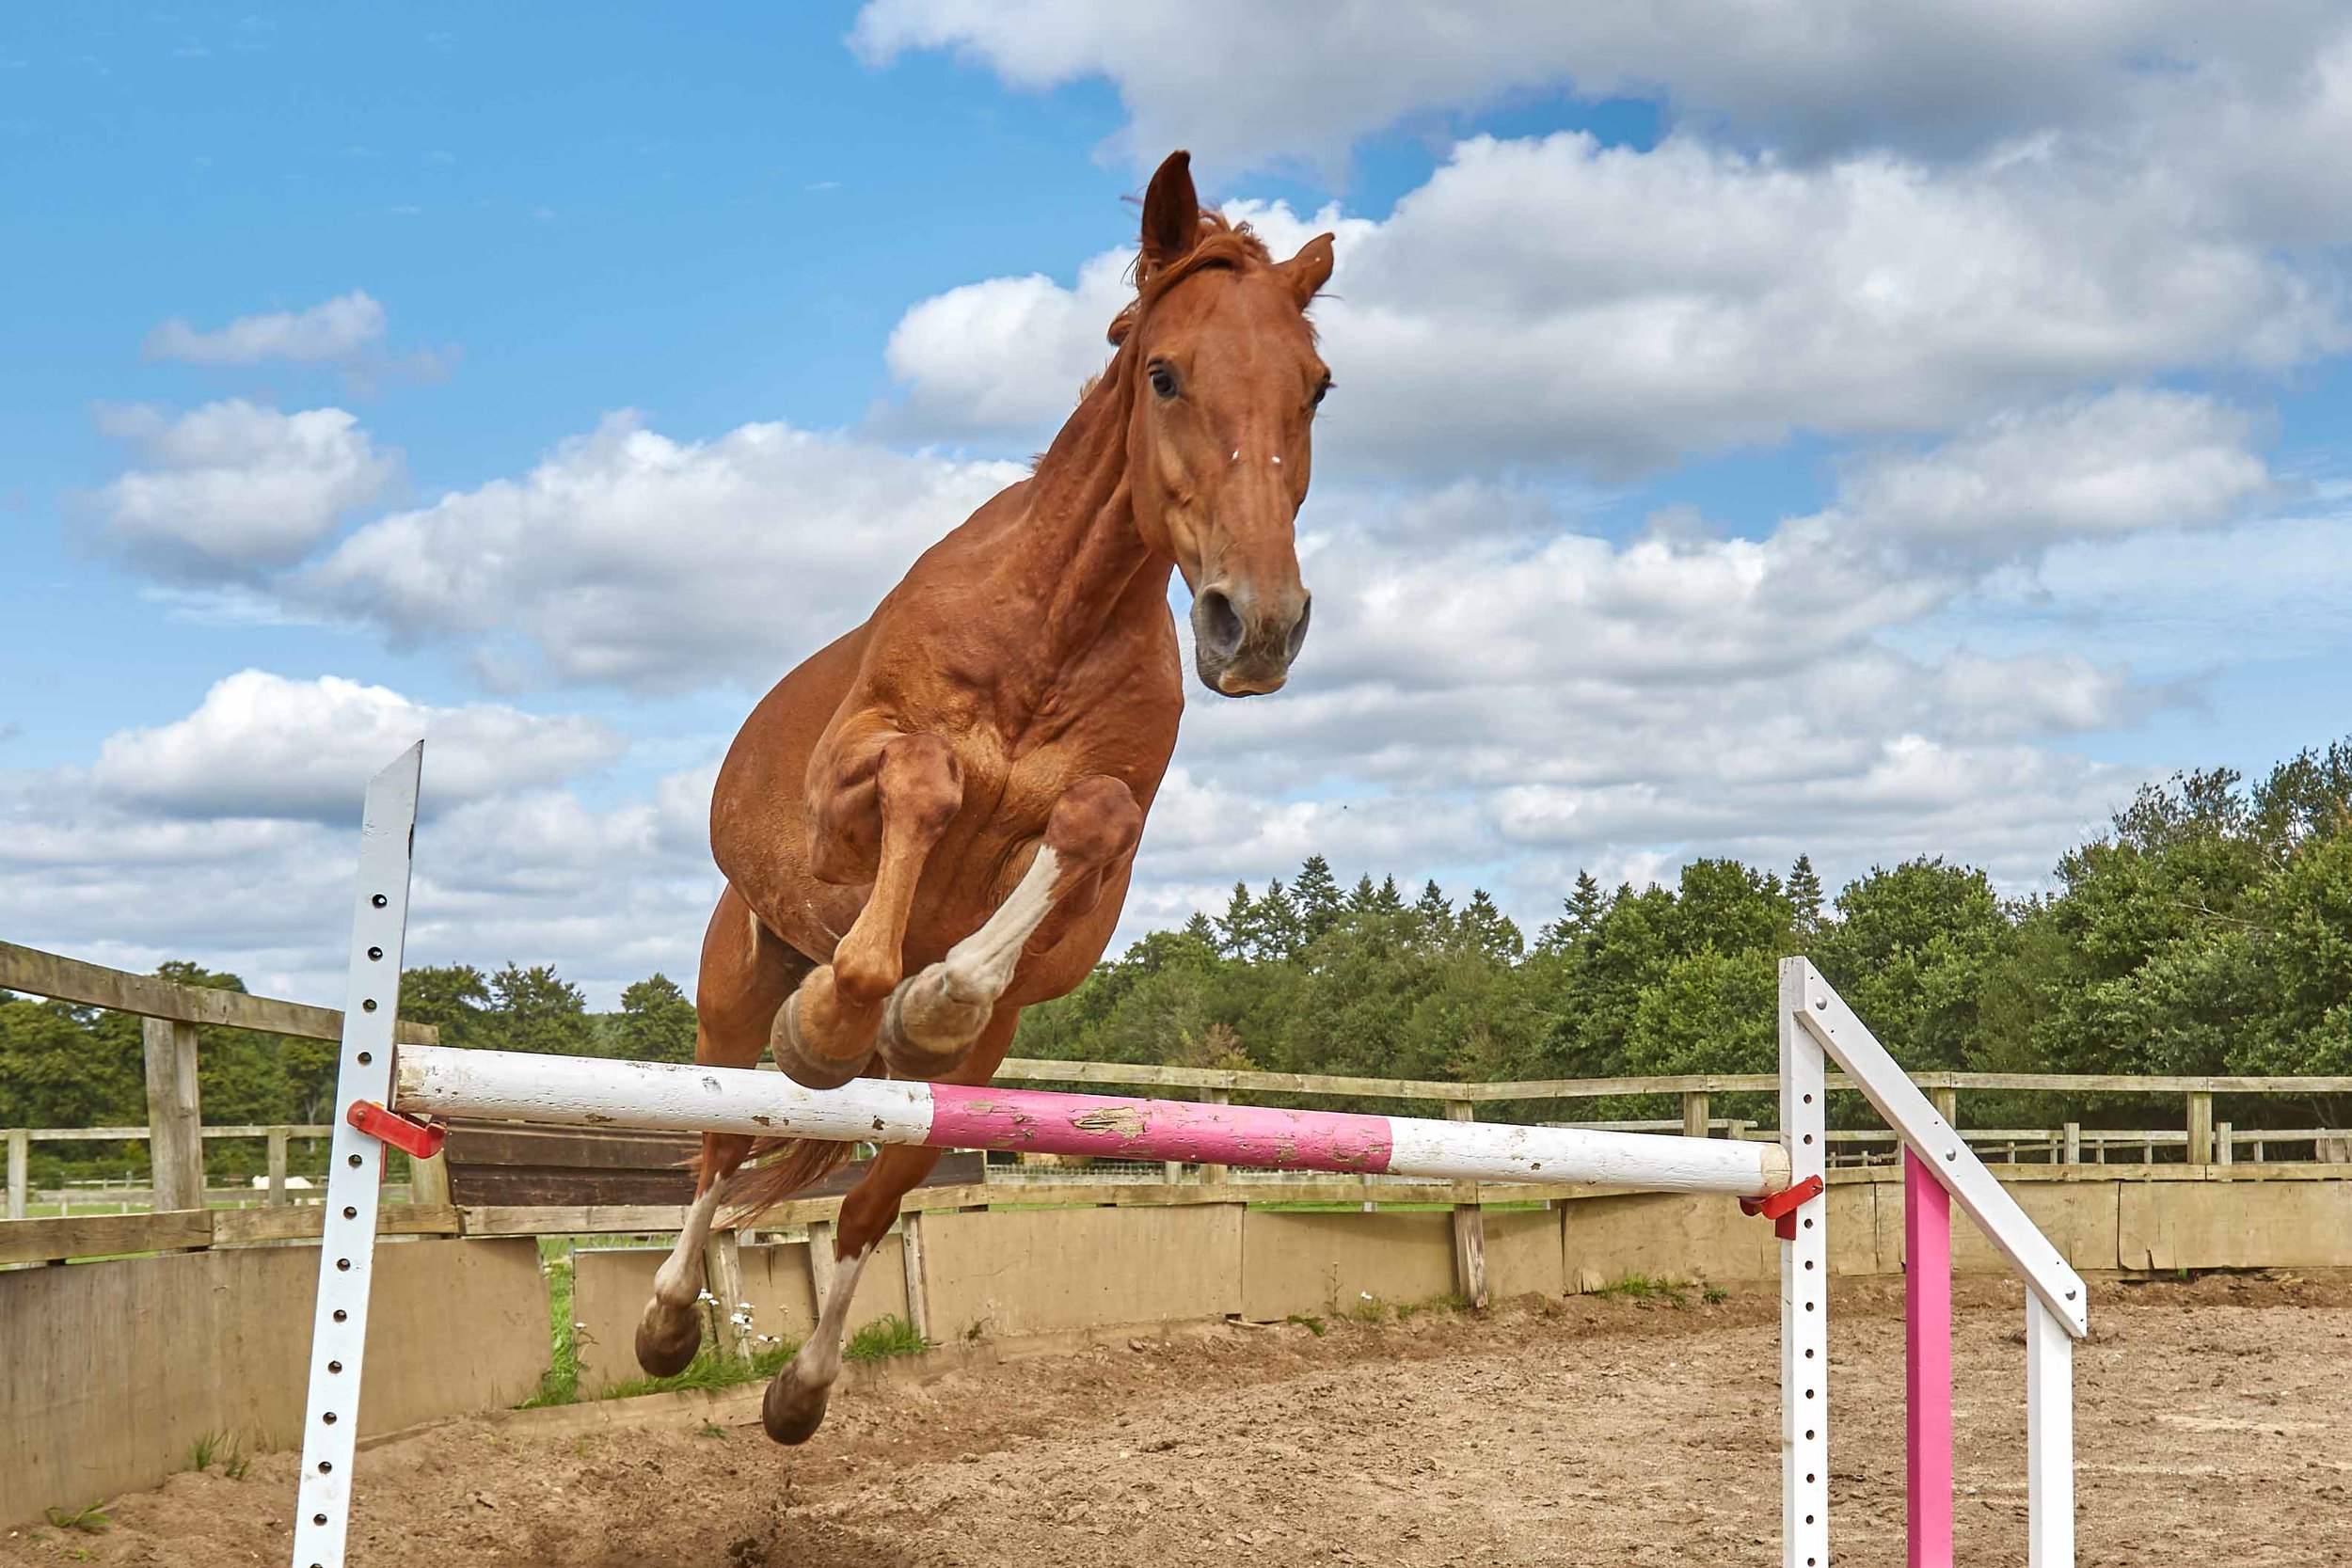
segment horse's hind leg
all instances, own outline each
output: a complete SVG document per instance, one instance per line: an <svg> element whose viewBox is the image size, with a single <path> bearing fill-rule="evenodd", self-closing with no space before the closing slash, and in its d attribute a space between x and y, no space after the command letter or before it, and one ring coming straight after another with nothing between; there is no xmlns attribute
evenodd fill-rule
<svg viewBox="0 0 2352 1568"><path fill-rule="evenodd" d="M763 928L732 886L723 892L707 931L697 989L697 1063L742 1068L755 1067L766 1045L770 1022L809 963ZM744 1135L706 1133L697 1165L696 1196L673 1250L659 1271L634 1340L638 1362L649 1375L668 1376L685 1369L700 1347L701 1317L695 1308L703 1290L703 1253L719 1205L721 1186L749 1154L754 1140Z"/></svg>
<svg viewBox="0 0 2352 1568"><path fill-rule="evenodd" d="M894 1145L882 1148L865 1176L841 1202L834 1242L836 1264L829 1292L820 1307L818 1322L793 1358L771 1382L763 1400L763 1425L772 1439L788 1445L805 1442L821 1425L831 1388L840 1370L844 1329L862 1269L898 1217L900 1200L930 1174L942 1150ZM986 1084L1001 1063L1012 1038L1019 1009L1009 1007L991 1022L954 1081Z"/></svg>
<svg viewBox="0 0 2352 1568"><path fill-rule="evenodd" d="M1032 942L1048 949L1070 922L1093 911L1106 874L1133 856L1143 824L1143 813L1123 782L1095 774L1074 782L1055 805L1037 852L1018 882L980 929L953 946L944 959L899 984L888 999L879 1037L879 1052L898 1077L935 1080L955 1069L970 1053Z"/></svg>

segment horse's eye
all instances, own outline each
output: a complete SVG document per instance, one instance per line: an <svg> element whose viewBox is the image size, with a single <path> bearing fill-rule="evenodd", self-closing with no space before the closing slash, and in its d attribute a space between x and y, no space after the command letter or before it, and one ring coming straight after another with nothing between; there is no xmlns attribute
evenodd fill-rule
<svg viewBox="0 0 2352 1568"><path fill-rule="evenodd" d="M1311 398L1311 406L1319 407L1335 384L1327 374L1316 388Z"/></svg>
<svg viewBox="0 0 2352 1568"><path fill-rule="evenodd" d="M1148 373L1152 391L1161 399L1172 399L1178 392L1178 381L1173 367L1160 361L1150 366Z"/></svg>

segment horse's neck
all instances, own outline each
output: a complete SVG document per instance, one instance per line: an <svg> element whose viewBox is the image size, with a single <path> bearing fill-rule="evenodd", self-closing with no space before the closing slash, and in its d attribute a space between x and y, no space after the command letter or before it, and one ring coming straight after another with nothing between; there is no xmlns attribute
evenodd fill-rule
<svg viewBox="0 0 2352 1568"><path fill-rule="evenodd" d="M1026 515L1008 564L1026 591L1021 596L1037 607L1039 643L1053 666L1065 669L1086 661L1105 641L1119 634L1121 616L1164 610L1166 585L1174 562L1148 548L1136 526L1127 469L1125 400L1116 389L1117 365L1071 417L1030 479Z"/></svg>

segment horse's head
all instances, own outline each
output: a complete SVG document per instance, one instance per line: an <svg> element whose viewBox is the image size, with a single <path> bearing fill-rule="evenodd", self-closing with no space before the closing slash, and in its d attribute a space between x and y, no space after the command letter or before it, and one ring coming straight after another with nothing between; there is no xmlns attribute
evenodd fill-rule
<svg viewBox="0 0 2352 1568"><path fill-rule="evenodd" d="M1331 383L1304 311L1334 266L1331 235L1318 236L1287 261L1273 262L1256 237L1200 211L1184 151L1164 162L1149 186L1143 210L1137 302L1113 327L1132 392L1127 457L1136 515L1147 545L1174 560L1192 593L1197 670L1206 686L1230 697L1279 689L1308 631L1310 602L1295 554L1294 521L1309 489L1313 413Z"/></svg>

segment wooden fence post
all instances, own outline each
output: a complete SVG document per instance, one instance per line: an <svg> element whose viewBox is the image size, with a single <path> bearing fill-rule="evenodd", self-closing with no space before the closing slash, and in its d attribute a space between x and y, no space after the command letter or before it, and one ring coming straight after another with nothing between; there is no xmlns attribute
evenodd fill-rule
<svg viewBox="0 0 2352 1568"><path fill-rule="evenodd" d="M2234 1164L2233 1128L2230 1121L2221 1121L2216 1124L2215 1148L2215 1160L2217 1164L2230 1165Z"/></svg>
<svg viewBox="0 0 2352 1568"><path fill-rule="evenodd" d="M2213 1095L2209 1092L2192 1092L2187 1097L2187 1163L2193 1165L2205 1165L2213 1163L2214 1140Z"/></svg>
<svg viewBox="0 0 2352 1568"><path fill-rule="evenodd" d="M287 1202L288 1132L284 1127L272 1127L267 1133L267 1207L284 1206Z"/></svg>
<svg viewBox="0 0 2352 1568"><path fill-rule="evenodd" d="M1708 1090L1685 1090L1682 1096L1683 1136L1704 1138L1709 1136L1710 1099Z"/></svg>
<svg viewBox="0 0 2352 1568"><path fill-rule="evenodd" d="M1229 1178L1229 1167L1220 1164L1202 1164L1200 1168L1200 1179L1202 1183L1211 1184L1224 1183ZM1230 1104L1230 1092L1221 1088L1211 1088L1203 1091L1203 1100L1209 1103L1222 1105Z"/></svg>
<svg viewBox="0 0 2352 1568"><path fill-rule="evenodd" d="M714 1299L710 1305L711 1342L721 1356L739 1361L751 1359L755 1332L746 1307L738 1234L731 1230L713 1230L705 1243L704 1261L706 1288Z"/></svg>
<svg viewBox="0 0 2352 1568"><path fill-rule="evenodd" d="M7 1135L7 1218L19 1219L26 1216L29 1181L29 1133L25 1129L10 1130Z"/></svg>
<svg viewBox="0 0 2352 1568"><path fill-rule="evenodd" d="M924 1261L922 1213L911 1211L903 1215L901 1222L902 1255L905 1291L909 1310L909 1320L918 1338L928 1340L930 1337L927 1290Z"/></svg>
<svg viewBox="0 0 2352 1568"><path fill-rule="evenodd" d="M2080 1164L2080 1124L2074 1120L2063 1123L2062 1132L2063 1142L2062 1163L2071 1165Z"/></svg>
<svg viewBox="0 0 2352 1568"><path fill-rule="evenodd" d="M198 1033L196 1025L173 1020L151 1018L143 1020L146 1090L150 1118L150 1151L153 1180L153 1208L155 1212L199 1210L205 1207L204 1169L198 1086Z"/></svg>
<svg viewBox="0 0 2352 1568"><path fill-rule="evenodd" d="M1455 1286L1457 1293L1473 1308L1484 1309L1488 1304L1484 1242L1483 1211L1479 1199L1479 1185L1474 1181L1458 1181L1453 1184L1454 1206L1452 1212ZM1466 1123L1475 1119L1474 1103L1464 1101L1446 1101L1447 1120Z"/></svg>
<svg viewBox="0 0 2352 1568"><path fill-rule="evenodd" d="M1957 1089L1949 1087L1939 1087L1929 1090L1929 1097L1935 1111L1947 1123L1957 1129Z"/></svg>
<svg viewBox="0 0 2352 1568"><path fill-rule="evenodd" d="M450 1206L452 1199L445 1153L424 1160L410 1158L410 1203L419 1206Z"/></svg>

